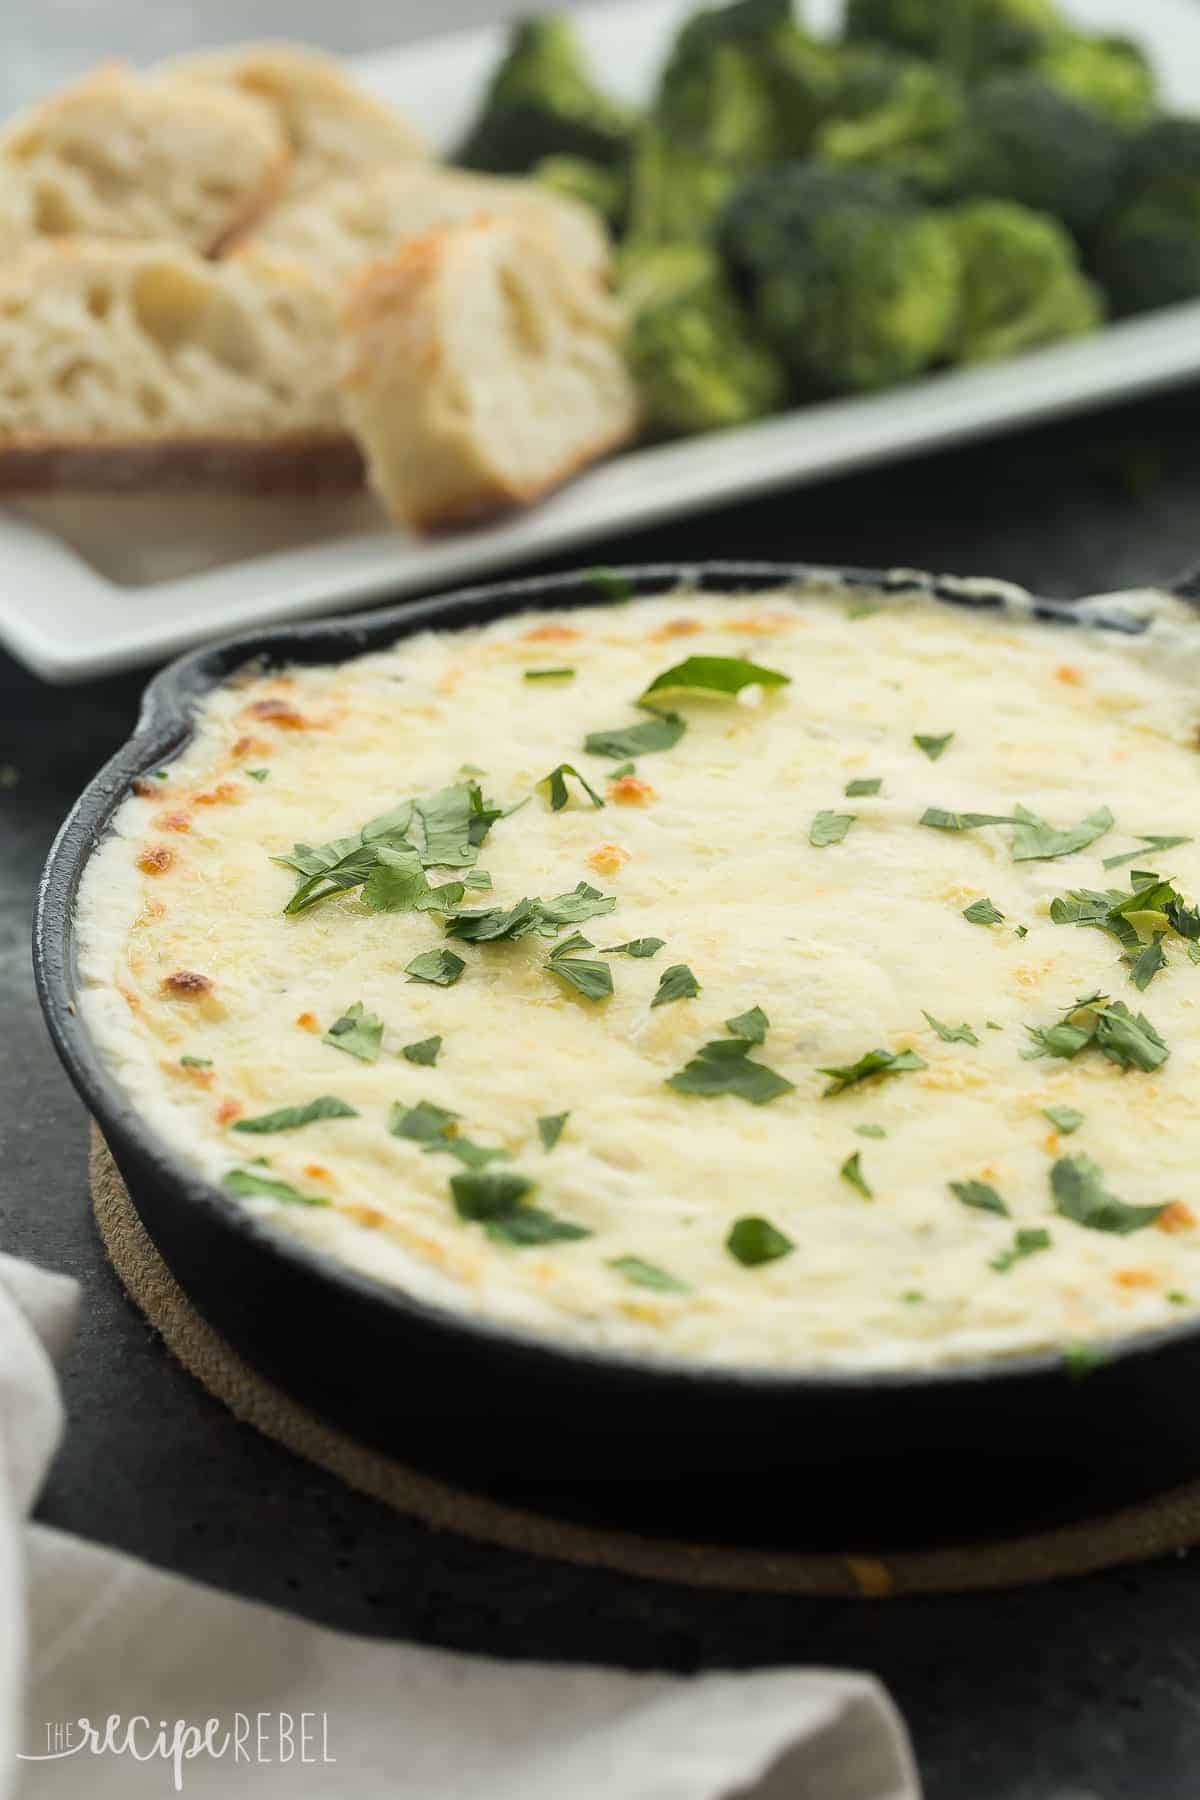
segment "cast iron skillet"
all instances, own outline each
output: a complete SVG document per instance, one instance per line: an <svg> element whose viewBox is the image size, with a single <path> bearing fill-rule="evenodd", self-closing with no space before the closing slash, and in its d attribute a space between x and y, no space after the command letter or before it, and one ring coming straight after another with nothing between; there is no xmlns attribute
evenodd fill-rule
<svg viewBox="0 0 1200 1800"><path fill-rule="evenodd" d="M998 609L1013 602L1013 588L920 575L753 564L627 568L504 583L350 618L267 629L179 658L149 684L136 733L86 789L60 831L43 874L36 911L34 959L40 997L55 1045L82 1099L102 1128L147 1229L193 1301L246 1358L318 1412L386 1450L507 1498L643 1528L791 1545L892 1545L1020 1528L1127 1500L1200 1472L1200 1325L1190 1320L1119 1342L1083 1379L1058 1352L928 1372L866 1375L706 1369L569 1346L440 1310L354 1272L247 1215L234 1199L202 1180L146 1126L95 1050L76 1010L74 908L81 872L134 778L159 768L188 742L195 703L245 664L340 662L423 628L465 626L517 611L594 604L606 593L659 594L687 581L711 592L749 592L809 578L896 593L925 591L946 603ZM1140 622L1114 598L1104 609L1109 628L1136 633ZM1067 602L1035 602L1034 617L1071 620ZM1174 591L1198 597L1194 578Z"/></svg>

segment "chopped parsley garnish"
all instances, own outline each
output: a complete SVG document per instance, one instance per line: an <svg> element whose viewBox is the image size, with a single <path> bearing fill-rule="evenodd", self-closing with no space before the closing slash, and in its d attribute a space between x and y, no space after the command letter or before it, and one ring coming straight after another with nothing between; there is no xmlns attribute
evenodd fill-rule
<svg viewBox="0 0 1200 1800"><path fill-rule="evenodd" d="M482 1169L494 1161L509 1160L511 1153L502 1147L480 1146L458 1134L458 1114L426 1101L421 1101L410 1108L399 1102L393 1104L389 1114L388 1127L390 1135L422 1144L426 1154L445 1153L452 1155L469 1168L475 1170Z"/></svg>
<svg viewBox="0 0 1200 1800"><path fill-rule="evenodd" d="M1001 1215L1008 1216L1008 1207L996 1189L989 1184L974 1179L962 1181L950 1181L947 1186L961 1203L969 1207Z"/></svg>
<svg viewBox="0 0 1200 1800"><path fill-rule="evenodd" d="M330 1202L327 1196L304 1193L282 1179L262 1175L250 1169L234 1169L224 1176L224 1185L240 1196L265 1196L289 1203L310 1206L328 1206Z"/></svg>
<svg viewBox="0 0 1200 1800"><path fill-rule="evenodd" d="M1138 841L1146 848L1140 848L1104 859L1102 866L1107 870L1128 864L1141 856L1171 849L1193 841L1189 836L1142 835Z"/></svg>
<svg viewBox="0 0 1200 1800"><path fill-rule="evenodd" d="M1161 947L1164 933L1156 931L1150 943L1144 946L1135 954L1131 951L1125 953L1121 960L1130 965L1130 977L1139 992L1144 992L1155 975L1167 966L1167 959Z"/></svg>
<svg viewBox="0 0 1200 1800"><path fill-rule="evenodd" d="M385 845L378 847L374 864L363 885L362 901L374 910L384 912L449 910L459 906L465 894L465 884L458 880L432 889L426 877L420 854L414 846L406 844L395 848Z"/></svg>
<svg viewBox="0 0 1200 1800"><path fill-rule="evenodd" d="M570 1115L569 1111L558 1114L539 1117L537 1121L537 1127L543 1148L547 1152L551 1151L559 1141Z"/></svg>
<svg viewBox="0 0 1200 1800"><path fill-rule="evenodd" d="M569 923L575 924L612 912L616 905L616 896L605 896L585 881L580 881L571 892L556 896L548 901L536 903L542 925L557 928Z"/></svg>
<svg viewBox="0 0 1200 1800"><path fill-rule="evenodd" d="M735 695L748 686L774 688L789 684L791 677L741 658L698 655L688 658L660 674L646 689L640 698L644 702L650 695L681 690L691 690L713 695Z"/></svg>
<svg viewBox="0 0 1200 1800"><path fill-rule="evenodd" d="M375 1014L365 1011L362 1001L356 1001L330 1027L321 1041L370 1064L378 1059L384 1026L382 1020Z"/></svg>
<svg viewBox="0 0 1200 1800"><path fill-rule="evenodd" d="M659 1267L635 1256L625 1256L610 1260L610 1266L635 1284L649 1289L666 1292L686 1293L691 1291L687 1285Z"/></svg>
<svg viewBox="0 0 1200 1800"><path fill-rule="evenodd" d="M1019 1228L1016 1232L1012 1245L990 1260L989 1266L998 1272L1007 1272L1018 1261L1051 1247L1052 1241L1050 1232L1044 1228Z"/></svg>
<svg viewBox="0 0 1200 1800"><path fill-rule="evenodd" d="M742 1014L725 1020L725 1026L732 1036L753 1044L763 1044L770 1023L769 1019L761 1007L756 1005Z"/></svg>
<svg viewBox="0 0 1200 1800"><path fill-rule="evenodd" d="M1190 1299L1189 1295L1182 1291L1178 1290L1172 1290L1167 1293L1166 1297L1168 1302L1173 1305L1180 1306L1188 1304Z"/></svg>
<svg viewBox="0 0 1200 1800"><path fill-rule="evenodd" d="M444 947L417 955L406 967L405 971L413 980L445 987L452 985L459 979L466 965L463 960Z"/></svg>
<svg viewBox="0 0 1200 1800"><path fill-rule="evenodd" d="M855 822L856 816L825 810L817 812L812 822L809 833L809 843L814 847L827 847L841 842L845 837L851 825Z"/></svg>
<svg viewBox="0 0 1200 1800"><path fill-rule="evenodd" d="M323 1095L303 1105L280 1108L266 1114L251 1118L237 1120L233 1125L233 1130L244 1133L265 1134L295 1129L317 1121L333 1118L354 1118L359 1116L357 1110L336 1096Z"/></svg>
<svg viewBox="0 0 1200 1800"><path fill-rule="evenodd" d="M961 1042L977 1047L980 1041L971 1027L965 1023L955 1026L948 1026L923 1009L923 1015L941 1040L945 1042Z"/></svg>
<svg viewBox="0 0 1200 1800"><path fill-rule="evenodd" d="M552 811L559 811L566 807L569 797L566 777L570 776L578 782L595 808L602 808L606 804L574 766L562 763L535 784L539 791L544 791Z"/></svg>
<svg viewBox="0 0 1200 1800"><path fill-rule="evenodd" d="M488 1237L517 1248L583 1239L592 1234L586 1229L526 1203L525 1198L535 1187L531 1179L516 1172L487 1170L456 1174L450 1182L457 1215L465 1221L484 1224Z"/></svg>
<svg viewBox="0 0 1200 1800"><path fill-rule="evenodd" d="M758 1216L745 1216L736 1221L726 1239L726 1249L738 1262L748 1267L755 1267L788 1256L795 1248L794 1243L766 1219Z"/></svg>
<svg viewBox="0 0 1200 1800"><path fill-rule="evenodd" d="M549 668L533 668L524 670L524 679L528 681L549 680L562 680L574 678L576 671L573 667L553 667Z"/></svg>
<svg viewBox="0 0 1200 1800"><path fill-rule="evenodd" d="M860 601L849 606L845 615L848 621L856 621L875 615L884 609L878 602Z"/></svg>
<svg viewBox="0 0 1200 1800"><path fill-rule="evenodd" d="M873 1123L864 1123L853 1128L856 1134L864 1138L880 1140L886 1138L886 1132L883 1127Z"/></svg>
<svg viewBox="0 0 1200 1800"><path fill-rule="evenodd" d="M847 783L843 791L846 797L861 797L878 795L882 786L882 778L858 778Z"/></svg>
<svg viewBox="0 0 1200 1800"><path fill-rule="evenodd" d="M587 753L601 757L630 758L670 749L681 739L687 729L685 720L675 713L646 708L651 716L644 721L630 726L598 731L586 735L583 747ZM616 776L619 771L613 770L611 775Z"/></svg>
<svg viewBox="0 0 1200 1800"><path fill-rule="evenodd" d="M193 1069L206 1069L212 1067L212 1059L187 1055L180 1057L181 1066Z"/></svg>
<svg viewBox="0 0 1200 1800"><path fill-rule="evenodd" d="M679 1000L698 996L701 990L697 979L687 964L676 964L667 968L661 975L656 993L651 1001L651 1008Z"/></svg>
<svg viewBox="0 0 1200 1800"><path fill-rule="evenodd" d="M565 924L574 924L611 912L616 906L615 896L606 896L582 880L571 892L556 896L547 901L526 897L507 909L499 907L454 913L445 927L448 935L475 942L516 941L533 932L552 938ZM558 953L566 947L560 945Z"/></svg>
<svg viewBox="0 0 1200 1800"><path fill-rule="evenodd" d="M823 1091L823 1096L835 1095L860 1082L875 1076L889 1075L929 1067L916 1051L909 1049L899 1053L877 1048L867 1052L854 1064L838 1067L820 1067L819 1072L833 1077L830 1083Z"/></svg>
<svg viewBox="0 0 1200 1800"><path fill-rule="evenodd" d="M423 1066L434 1066L436 1062L442 1046L443 1040L439 1034L407 1045L402 1047L402 1054L411 1063Z"/></svg>
<svg viewBox="0 0 1200 1800"><path fill-rule="evenodd" d="M989 925L1003 923L1005 916L988 897L984 897L962 910L962 915L968 922L981 925Z"/></svg>
<svg viewBox="0 0 1200 1800"><path fill-rule="evenodd" d="M1090 1374L1106 1360L1106 1352L1100 1345L1084 1342L1063 1345L1062 1352L1067 1375L1074 1380L1081 1380Z"/></svg>
<svg viewBox="0 0 1200 1800"><path fill-rule="evenodd" d="M1050 915L1053 922L1103 930L1117 939L1124 951L1123 960L1131 965L1131 977L1141 992L1166 961L1165 956L1156 946L1168 928L1187 940L1200 937L1200 909L1188 908L1170 878L1163 878L1150 871L1133 870L1130 877L1130 891L1075 889L1051 901ZM1136 920L1154 935L1152 944L1143 947Z"/></svg>
<svg viewBox="0 0 1200 1800"><path fill-rule="evenodd" d="M734 1036L729 1039L711 1041L701 1047L683 1069L668 1079L666 1084L679 1093L707 1097L729 1094L739 1097L751 1104L762 1105L794 1090L794 1084L777 1074L767 1066L751 1059L749 1051L761 1038L739 1034L739 1027L757 1031L760 1019L765 1034L767 1018L757 1007L739 1019L727 1022Z"/></svg>
<svg viewBox="0 0 1200 1800"><path fill-rule="evenodd" d="M624 954L640 959L653 958L664 945L666 940L653 937L645 937L620 944L601 948L601 955Z"/></svg>
<svg viewBox="0 0 1200 1800"><path fill-rule="evenodd" d="M922 825L941 830L960 831L991 825L1012 824L1015 828L1010 853L1014 861L1051 859L1067 855L1086 847L1113 827L1114 817L1107 807L1101 808L1074 827L1059 829L1048 824L1022 806L1017 806L1012 815L996 815L970 812L957 813L934 807L927 808L919 821Z"/></svg>
<svg viewBox="0 0 1200 1800"><path fill-rule="evenodd" d="M1059 1023L1047 1028L1027 1027L1034 1047L1021 1053L1028 1060L1047 1055L1070 1059L1092 1043L1108 1058L1124 1068L1136 1067L1150 1073L1167 1060L1170 1050L1145 1015L1131 1013L1124 1004L1097 993L1079 999L1068 1009Z"/></svg>
<svg viewBox="0 0 1200 1800"><path fill-rule="evenodd" d="M592 947L579 933L556 948L545 965L548 970L570 985L585 998L592 1001L599 1001L610 997L614 991L611 970L608 964L597 960L581 958L569 953L575 950Z"/></svg>
<svg viewBox="0 0 1200 1800"><path fill-rule="evenodd" d="M1091 1159L1083 1155L1058 1159L1051 1169L1051 1185L1057 1213L1085 1227L1123 1236L1153 1224L1163 1212L1164 1205L1134 1205L1126 1203L1105 1190L1100 1169Z"/></svg>
<svg viewBox="0 0 1200 1800"><path fill-rule="evenodd" d="M958 813L934 807L928 807L918 821L922 825L936 829L957 832L990 825L1017 823L1014 815L997 815L972 812Z"/></svg>
<svg viewBox="0 0 1200 1800"><path fill-rule="evenodd" d="M839 1171L840 1177L859 1192L866 1199L871 1201L875 1194L861 1171L861 1151L854 1151L842 1164Z"/></svg>
<svg viewBox="0 0 1200 1800"><path fill-rule="evenodd" d="M636 774L636 767L633 761L627 760L609 770L607 779L616 780L628 775Z"/></svg>
<svg viewBox="0 0 1200 1800"><path fill-rule="evenodd" d="M1084 1122L1085 1115L1077 1109L1068 1105L1054 1105L1043 1108L1043 1114L1061 1134L1069 1135L1075 1132Z"/></svg>
<svg viewBox="0 0 1200 1800"><path fill-rule="evenodd" d="M602 593L606 599L613 602L622 601L632 598L633 586L628 578L606 567L597 567L583 572L582 579Z"/></svg>
<svg viewBox="0 0 1200 1800"><path fill-rule="evenodd" d="M913 743L932 761L937 761L942 755L954 737L954 730L940 736L920 734L914 734Z"/></svg>
<svg viewBox="0 0 1200 1800"><path fill-rule="evenodd" d="M254 769L246 769L244 772L248 777L260 783L265 781L269 776L270 770L266 767Z"/></svg>

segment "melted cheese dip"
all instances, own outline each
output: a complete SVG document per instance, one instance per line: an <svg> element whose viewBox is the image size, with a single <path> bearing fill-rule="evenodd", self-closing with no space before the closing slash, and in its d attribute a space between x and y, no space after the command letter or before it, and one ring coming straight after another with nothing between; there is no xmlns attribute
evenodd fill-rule
<svg viewBox="0 0 1200 1800"><path fill-rule="evenodd" d="M570 1341L719 1364L881 1369L945 1363L1117 1336L1179 1319L1200 1299L1200 969L1170 932L1166 966L1141 994L1109 933L1051 922L1050 900L1072 888L1128 887L1131 867L1172 875L1189 902L1200 892L1200 841L1102 869L1143 834L1198 835L1199 630L1182 607L1162 602L1142 637L862 593L820 588L728 598L684 594L421 635L350 663L247 677L207 698L186 752L124 802L85 875L79 911L84 1019L147 1122L213 1182L248 1166L327 1205L246 1198L246 1206L354 1268L452 1309ZM530 803L494 824L478 855L494 886L463 904L502 907L590 882L617 905L582 928L597 949L651 935L666 941L653 960L611 954L613 997L589 1001L546 970L555 939L465 943L446 936L438 914L370 911L357 886L293 917L283 913L300 877L271 856L353 834L377 814L475 775L496 806ZM515 1248L457 1214L449 1183L461 1164L388 1131L389 1108L427 1101L458 1114L462 1136L512 1153L491 1167L531 1178L531 1203L591 1235ZM674 748L638 757L633 781L582 749L585 733L646 721L632 704L661 671L692 655L743 656L791 676L790 685L728 697L671 696L688 729ZM1091 1046L1074 1058L1022 1059L1030 1034L1095 989L1146 1013L1171 1053L1158 1070L1123 1069ZM754 1056L795 1086L767 1105L681 1094L665 1084L730 1018L758 1005L771 1025ZM1010 815L1018 804L1060 828L1109 807L1116 824L1089 847L1055 860L1013 861L1010 824L947 832L918 824L926 807ZM1057 1212L1050 1170L1067 1155L1092 1158L1110 1195L1167 1211L1127 1236ZM259 1137L234 1133L234 1122L334 1094L357 1113ZM916 1051L926 1066L826 1093L821 1067L849 1065L874 1048ZM322 1039L355 1001L384 1021L378 1060L365 1063ZM736 1220L764 1218L794 1246L789 1255L747 1267L725 1245ZM563 761L577 766L607 802L599 811L571 778L569 804L554 812L536 783ZM454 986L423 985L404 973L414 956L446 946L467 965ZM686 963L700 994L651 1007L661 974ZM855 814L842 842L814 848L809 831L818 811ZM963 1203L949 1183L982 1182L1001 1196L1008 1216ZM627 1258L668 1273L680 1291L638 1285ZM1047 1231L1049 1246L994 1267L1027 1231ZM438 1034L437 1066L414 1066L401 1049ZM543 1150L536 1119L570 1113L558 1145ZM969 923L963 910L986 895L1005 922ZM1076 1108L1084 1122L1066 1138L1045 1108ZM856 1150L869 1199L840 1172ZM924 1014L978 1038L944 1042ZM954 735L936 761L913 740ZM566 667L574 678L529 681L526 670ZM847 783L878 780L878 794L845 798Z"/></svg>

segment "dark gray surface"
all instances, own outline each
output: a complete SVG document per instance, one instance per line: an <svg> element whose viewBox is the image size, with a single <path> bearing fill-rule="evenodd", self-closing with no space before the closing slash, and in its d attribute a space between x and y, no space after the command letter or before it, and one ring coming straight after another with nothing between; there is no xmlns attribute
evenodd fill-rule
<svg viewBox="0 0 1200 1800"><path fill-rule="evenodd" d="M0 658L0 763L17 767L17 785L0 788L0 1094L3 1098L0 1244L84 1281L84 1322L64 1376L71 1424L39 1509L45 1520L195 1576L345 1627L508 1656L565 1658L684 1670L793 1661L864 1666L885 1679L911 1722L930 1800L1193 1800L1200 1791L1200 1557L1010 1595L874 1605L708 1595L559 1567L433 1534L364 1500L240 1426L180 1371L128 1303L106 1264L90 1217L85 1180L85 1119L52 1054L35 1006L26 945L35 877L56 826L80 787L131 728L142 678L127 677L72 690L51 691ZM1008 577L1057 595L1161 581L1200 553L1200 443L1194 425L1200 390L1174 398L806 490L607 544L586 560L754 557L911 566Z"/></svg>

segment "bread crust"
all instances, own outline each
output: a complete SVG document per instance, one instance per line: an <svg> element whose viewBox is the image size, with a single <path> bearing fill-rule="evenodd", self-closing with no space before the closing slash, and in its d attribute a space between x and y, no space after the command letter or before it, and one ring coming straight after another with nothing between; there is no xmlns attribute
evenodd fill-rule
<svg viewBox="0 0 1200 1800"><path fill-rule="evenodd" d="M82 490L128 493L235 490L254 494L344 492L363 485L364 471L362 453L349 434L296 433L268 441L213 436L184 441L42 442L29 438L0 443L0 493Z"/></svg>

